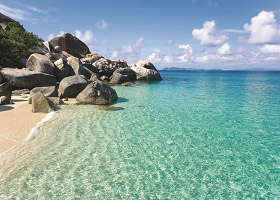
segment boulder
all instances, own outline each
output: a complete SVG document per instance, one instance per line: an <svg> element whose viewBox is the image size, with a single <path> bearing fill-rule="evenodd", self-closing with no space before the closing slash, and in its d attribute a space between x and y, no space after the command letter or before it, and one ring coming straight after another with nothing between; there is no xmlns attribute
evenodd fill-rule
<svg viewBox="0 0 280 200"><path fill-rule="evenodd" d="M63 79L60 83L58 91L59 95L59 97L64 98L74 98L87 86L88 82L87 78L85 76L81 75L77 75L73 76L70 76Z"/></svg>
<svg viewBox="0 0 280 200"><path fill-rule="evenodd" d="M112 61L108 59L102 58L96 61L92 64L98 71L98 75L101 76L105 76L110 77L114 74L113 73L116 69Z"/></svg>
<svg viewBox="0 0 280 200"><path fill-rule="evenodd" d="M135 85L130 82L126 82L121 84L123 86L133 86Z"/></svg>
<svg viewBox="0 0 280 200"><path fill-rule="evenodd" d="M0 97L6 97L5 99L3 98L2 99L2 103L1 105L5 104L9 104L11 100L12 93L12 89L11 84L7 82L8 83L4 83L0 85Z"/></svg>
<svg viewBox="0 0 280 200"><path fill-rule="evenodd" d="M136 64L131 66L131 69L136 72L137 80L154 81L161 81L162 79L158 71L153 64L147 61L138 61Z"/></svg>
<svg viewBox="0 0 280 200"><path fill-rule="evenodd" d="M110 82L110 78L106 76L102 76L101 78L100 76L101 81L103 81Z"/></svg>
<svg viewBox="0 0 280 200"><path fill-rule="evenodd" d="M86 68L84 68L84 70L83 75L89 79L91 78L91 77L94 73L88 69Z"/></svg>
<svg viewBox="0 0 280 200"><path fill-rule="evenodd" d="M67 58L67 62L70 67L70 75L83 75L84 73L84 68L82 64L80 59L72 56L72 57Z"/></svg>
<svg viewBox="0 0 280 200"><path fill-rule="evenodd" d="M58 97L58 90L56 86L50 86L48 87L39 87L33 88L30 92L29 103L31 103L33 94L40 92L41 93L46 97Z"/></svg>
<svg viewBox="0 0 280 200"><path fill-rule="evenodd" d="M0 85L2 83L3 79L3 77L1 73L0 74Z"/></svg>
<svg viewBox="0 0 280 200"><path fill-rule="evenodd" d="M129 77L127 75L123 75L119 73L114 73L111 78L110 83L113 84L121 84L126 82L130 82L131 81Z"/></svg>
<svg viewBox="0 0 280 200"><path fill-rule="evenodd" d="M124 60L114 60L112 61L113 63L114 68L118 69L119 68L128 68L129 67L126 61Z"/></svg>
<svg viewBox="0 0 280 200"><path fill-rule="evenodd" d="M36 46L29 49L28 48L29 55L33 54L35 53L44 55L45 54L49 52L50 52L48 48L48 46L47 48L43 42L42 44L40 44Z"/></svg>
<svg viewBox="0 0 280 200"><path fill-rule="evenodd" d="M64 103L64 102L61 98L57 97L47 97L49 101L50 101L56 106L65 104Z"/></svg>
<svg viewBox="0 0 280 200"><path fill-rule="evenodd" d="M101 81L100 77L96 74L94 73L93 73L90 78L90 80L91 82L96 81Z"/></svg>
<svg viewBox="0 0 280 200"><path fill-rule="evenodd" d="M32 112L37 113L48 113L54 111L54 107L55 107L53 103L49 100L43 94L39 92L32 94Z"/></svg>
<svg viewBox="0 0 280 200"><path fill-rule="evenodd" d="M4 105L12 103L11 102L11 100L5 96L0 96L0 105Z"/></svg>
<svg viewBox="0 0 280 200"><path fill-rule="evenodd" d="M89 83L85 89L76 97L76 101L79 103L85 104L104 105L109 104L115 102L118 98L116 91L106 84L100 81L96 81Z"/></svg>
<svg viewBox="0 0 280 200"><path fill-rule="evenodd" d="M48 53L44 55L46 56L52 61L50 62L54 62L53 63L60 59L65 59L65 61L67 57L62 54L56 53Z"/></svg>
<svg viewBox="0 0 280 200"><path fill-rule="evenodd" d="M87 61L91 64L98 60L102 58L105 58L99 54L95 53L96 52L91 52L91 53L86 55L85 58L82 59L85 61Z"/></svg>
<svg viewBox="0 0 280 200"><path fill-rule="evenodd" d="M54 62L55 67L54 76L56 77L57 81L61 81L64 78L68 76L70 72L70 68L68 64L66 59L62 59L62 58Z"/></svg>
<svg viewBox="0 0 280 200"><path fill-rule="evenodd" d="M62 54L62 48L59 46L55 46L53 51L55 52L53 53L57 53Z"/></svg>
<svg viewBox="0 0 280 200"><path fill-rule="evenodd" d="M17 90L13 90L12 92L12 95L17 96L21 96L25 95L30 94L30 90L28 89L21 89Z"/></svg>
<svg viewBox="0 0 280 200"><path fill-rule="evenodd" d="M63 52L64 51L65 51L73 56L80 58L81 58L85 56L90 53L88 46L83 42L76 37L70 34L70 33L66 33L62 36L59 36L54 38L50 41L48 42L53 46L60 46Z"/></svg>
<svg viewBox="0 0 280 200"><path fill-rule="evenodd" d="M93 66L92 64L86 63L82 63L84 68L86 68L93 72L94 73L98 73L99 72L97 68L98 67Z"/></svg>
<svg viewBox="0 0 280 200"><path fill-rule="evenodd" d="M26 69L18 69L6 68L1 69L1 73L8 82L10 82L13 87L20 89L32 89L36 87L52 86L56 85L56 80L54 76L47 74L38 72L30 71Z"/></svg>
<svg viewBox="0 0 280 200"><path fill-rule="evenodd" d="M44 41L43 44L48 50L49 52L53 52L54 51L54 47L47 41Z"/></svg>
<svg viewBox="0 0 280 200"><path fill-rule="evenodd" d="M36 53L34 54L32 54L28 59L26 64L26 68L27 68L33 71L40 72L53 75L52 74L54 73L55 67L53 63L51 61L47 56Z"/></svg>
<svg viewBox="0 0 280 200"><path fill-rule="evenodd" d="M128 68L120 68L115 70L114 73L118 73L123 75L127 75L130 79L131 81L135 81L136 79L136 75L135 71L134 71L131 69L127 67Z"/></svg>

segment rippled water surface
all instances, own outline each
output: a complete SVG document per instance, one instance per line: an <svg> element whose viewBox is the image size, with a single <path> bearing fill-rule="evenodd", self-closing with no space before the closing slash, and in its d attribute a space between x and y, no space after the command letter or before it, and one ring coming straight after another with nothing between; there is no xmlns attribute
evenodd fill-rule
<svg viewBox="0 0 280 200"><path fill-rule="evenodd" d="M18 198L23 199L187 199L191 198L202 199L276 199L280 197L280 73L216 72L161 72L163 79L161 83L143 84L132 87L114 86L120 98L114 106L123 108L115 111L98 109L94 106L69 106L59 111L54 119L41 128L36 138L17 147L5 154L0 162L0 199Z"/></svg>

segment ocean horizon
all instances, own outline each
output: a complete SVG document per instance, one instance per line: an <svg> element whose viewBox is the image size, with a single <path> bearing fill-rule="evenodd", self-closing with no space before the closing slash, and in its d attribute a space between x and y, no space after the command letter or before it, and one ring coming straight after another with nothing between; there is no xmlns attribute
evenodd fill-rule
<svg viewBox="0 0 280 200"><path fill-rule="evenodd" d="M35 134L27 141L11 149L2 156L0 164L0 199L81 199L237 199L276 199L280 197L280 99L280 72L210 71L161 71L162 81L151 83L137 82L134 87L113 86L119 97L117 102L107 107L87 105L69 105L57 111L52 118L37 129Z"/></svg>

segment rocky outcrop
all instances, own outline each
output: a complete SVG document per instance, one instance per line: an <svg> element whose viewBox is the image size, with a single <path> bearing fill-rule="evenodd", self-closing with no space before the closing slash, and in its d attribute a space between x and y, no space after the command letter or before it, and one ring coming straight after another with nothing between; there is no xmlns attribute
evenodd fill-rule
<svg viewBox="0 0 280 200"><path fill-rule="evenodd" d="M10 83L4 83L0 85L0 93L1 101L0 105L9 104L10 104L11 100L12 92L12 88Z"/></svg>
<svg viewBox="0 0 280 200"><path fill-rule="evenodd" d="M54 76L56 77L57 81L61 81L64 78L68 76L70 72L70 68L68 64L66 59L64 59L62 58L54 62L55 67Z"/></svg>
<svg viewBox="0 0 280 200"><path fill-rule="evenodd" d="M50 62L54 62L53 63L60 59L66 59L67 57L62 54L56 53L48 53L44 55L46 56L52 61Z"/></svg>
<svg viewBox="0 0 280 200"><path fill-rule="evenodd" d="M89 62L91 64L98 60L102 58L105 58L99 54L95 53L96 52L91 52L91 53L86 55L84 59L83 57L83 60Z"/></svg>
<svg viewBox="0 0 280 200"><path fill-rule="evenodd" d="M82 64L80 59L72 56L72 57L67 58L67 62L70 67L70 75L83 75L84 73L84 68Z"/></svg>
<svg viewBox="0 0 280 200"><path fill-rule="evenodd" d="M82 75L76 75L74 76L70 76L63 79L60 83L58 91L59 95L59 97L64 98L75 98L80 92L84 90L88 83L88 81L86 77Z"/></svg>
<svg viewBox="0 0 280 200"><path fill-rule="evenodd" d="M76 97L76 101L79 103L85 104L104 105L106 105L115 102L118 98L116 91L106 84L100 81L94 81L87 85L87 87Z"/></svg>
<svg viewBox="0 0 280 200"><path fill-rule="evenodd" d="M88 54L90 53L89 49L85 43L80 40L76 37L68 33L67 33L62 36L56 37L54 38L50 41L49 42L53 47L57 46L61 47L62 51L65 51L73 56L80 58L84 57Z"/></svg>
<svg viewBox="0 0 280 200"><path fill-rule="evenodd" d="M38 72L30 71L26 69L18 69L6 68L1 69L1 73L8 82L10 82L13 87L20 89L32 89L36 87L52 86L56 85L56 80L54 76L47 74Z"/></svg>
<svg viewBox="0 0 280 200"><path fill-rule="evenodd" d="M47 56L36 53L31 55L30 56L27 61L26 66L29 69L33 71L40 72L53 75L52 74L54 73L55 67L53 63L51 61Z"/></svg>
<svg viewBox="0 0 280 200"><path fill-rule="evenodd" d="M114 73L111 78L110 83L113 84L121 84L126 82L130 82L131 81L129 77L127 75L123 75L119 73Z"/></svg>
<svg viewBox="0 0 280 200"><path fill-rule="evenodd" d="M111 77L113 74L113 72L117 69L114 66L112 61L108 59L102 58L98 60L92 64L98 71L98 74L101 76Z"/></svg>
<svg viewBox="0 0 280 200"><path fill-rule="evenodd" d="M129 67L126 61L124 60L114 60L112 61L114 68L118 69L121 68L128 68Z"/></svg>
<svg viewBox="0 0 280 200"><path fill-rule="evenodd" d="M152 81L161 81L162 79L159 73L153 64L147 61L138 61L137 63L131 66L131 69L136 72L137 80Z"/></svg>
<svg viewBox="0 0 280 200"><path fill-rule="evenodd" d="M32 94L32 112L37 113L48 113L54 111L55 107L53 103L46 97L41 93L39 92Z"/></svg>
<svg viewBox="0 0 280 200"><path fill-rule="evenodd" d="M120 68L114 71L114 73L118 73L123 75L127 75L129 77L131 81L135 81L136 79L136 75L135 71L134 71L131 69L127 67L128 68Z"/></svg>
<svg viewBox="0 0 280 200"><path fill-rule="evenodd" d="M0 14L0 23L5 23L5 24L10 22L14 22L16 21L7 16L1 13Z"/></svg>
<svg viewBox="0 0 280 200"><path fill-rule="evenodd" d="M93 73L90 78L90 80L91 82L96 81L101 81L100 77L96 74L94 73Z"/></svg>
<svg viewBox="0 0 280 200"><path fill-rule="evenodd" d="M57 97L47 97L49 101L51 101L55 106L62 105L64 104L63 100L61 98Z"/></svg>

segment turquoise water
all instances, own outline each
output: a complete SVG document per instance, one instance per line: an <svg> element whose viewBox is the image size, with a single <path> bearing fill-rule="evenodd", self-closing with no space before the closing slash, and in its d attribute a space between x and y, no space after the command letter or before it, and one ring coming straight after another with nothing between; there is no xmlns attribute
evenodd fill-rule
<svg viewBox="0 0 280 200"><path fill-rule="evenodd" d="M116 111L99 110L96 106L69 106L59 111L56 118L42 127L36 138L17 147L8 152L0 163L0 199L16 198L21 199L193 199L280 199L280 73L218 72L161 72L163 79L161 83L141 84L134 87L114 87L121 98L115 105L124 109Z"/></svg>

